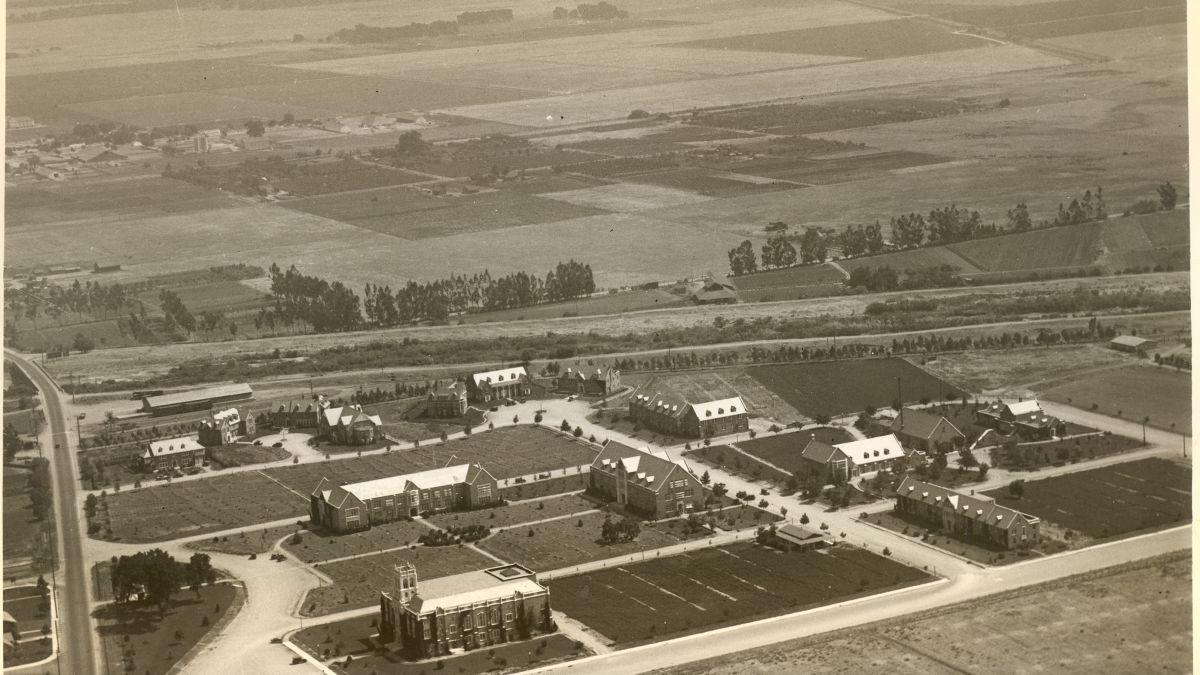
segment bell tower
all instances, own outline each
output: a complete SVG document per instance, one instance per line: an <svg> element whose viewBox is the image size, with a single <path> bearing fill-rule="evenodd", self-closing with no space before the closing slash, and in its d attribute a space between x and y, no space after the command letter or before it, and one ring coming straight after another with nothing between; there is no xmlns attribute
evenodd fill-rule
<svg viewBox="0 0 1200 675"><path fill-rule="evenodd" d="M417 594L418 582L417 573L414 566L409 561L403 561L394 567L395 579L395 600L402 604L408 603L411 598Z"/></svg>

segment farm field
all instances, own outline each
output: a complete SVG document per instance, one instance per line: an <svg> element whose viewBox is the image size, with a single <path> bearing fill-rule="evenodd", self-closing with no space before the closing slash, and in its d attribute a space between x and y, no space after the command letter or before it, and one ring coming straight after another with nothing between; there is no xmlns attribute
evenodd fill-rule
<svg viewBox="0 0 1200 675"><path fill-rule="evenodd" d="M608 545L600 543L601 527L606 517L605 513L589 513L576 518L568 518L500 531L479 542L480 548L504 560L519 563L537 572L543 572L563 569L580 564L663 547L679 543L680 539L644 525L636 541Z"/></svg>
<svg viewBox="0 0 1200 675"><path fill-rule="evenodd" d="M1033 667L1057 670L1101 668L1115 672L1135 672L1153 669L1184 672L1192 667L1191 553L1179 552L1029 587L869 626L784 642L664 670L664 675L762 675L779 672L871 672L885 663L902 675L947 674L965 671L1014 672ZM1153 649L1130 649L1130 645L1153 645ZM1008 647L1015 642L1023 646L1019 651ZM1050 632L1041 628L1052 625L1060 630ZM1119 634L1126 642L1111 638Z"/></svg>
<svg viewBox="0 0 1200 675"><path fill-rule="evenodd" d="M901 251L838 261L839 265L850 273L857 269L864 268L890 267L902 273L906 270L948 265L958 268L961 273L968 274L982 271L975 264L946 247L932 247Z"/></svg>
<svg viewBox="0 0 1200 675"><path fill-rule="evenodd" d="M308 495L316 480L302 492L293 492L258 471L246 471L107 495L101 502L95 521L101 528L93 536L133 543L146 543L223 530L295 516L303 519L307 513Z"/></svg>
<svg viewBox="0 0 1200 675"><path fill-rule="evenodd" d="M864 179L881 172L944 163L946 158L926 153L900 152L859 153L848 157L814 159L792 156L767 157L726 165L731 169L741 174L760 176L807 185L826 185Z"/></svg>
<svg viewBox="0 0 1200 675"><path fill-rule="evenodd" d="M745 295L747 291L770 290L814 285L841 284L847 277L829 264L822 263L811 265L802 265L784 269L760 272L738 276L731 279L741 295Z"/></svg>
<svg viewBox="0 0 1200 675"><path fill-rule="evenodd" d="M624 292L559 303L549 303L530 307L469 314L462 318L464 323L482 323L519 320L550 319L572 316L581 316L604 315L653 309L685 306L690 303L685 297L660 289Z"/></svg>
<svg viewBox="0 0 1200 675"><path fill-rule="evenodd" d="M896 383L900 378L905 403L926 398L935 400L960 397L962 391L902 359L885 358L751 367L745 371L803 414L810 416L823 414L833 416L854 413L870 406L881 408L889 406L897 398Z"/></svg>
<svg viewBox="0 0 1200 675"><path fill-rule="evenodd" d="M429 197L405 188L390 190L376 190L369 194L347 193L312 199L284 201L283 206L343 222L368 231L408 240L417 240L515 227L601 214L605 212L586 204L572 204L553 199L554 193L536 196L510 192L488 192L472 195Z"/></svg>
<svg viewBox="0 0 1200 675"><path fill-rule="evenodd" d="M543 197L594 209L612 212L627 212L647 210L684 204L693 204L707 200L709 197L687 191L652 185L642 185L623 183L614 184L561 192L546 193Z"/></svg>
<svg viewBox="0 0 1200 675"><path fill-rule="evenodd" d="M41 182L33 184L5 187L5 233L36 229L46 224L77 221L101 217L150 217L192 213L236 206L237 202L224 195L179 181L153 176L128 180L93 179L85 181L56 183ZM71 260L68 255L53 261ZM98 261L106 263L106 259L102 257Z"/></svg>
<svg viewBox="0 0 1200 675"><path fill-rule="evenodd" d="M538 473L567 469L590 463L601 448L545 428L530 425L503 428L488 432L477 432L470 437L455 439L446 443L427 443L416 449L295 466L274 467L261 473L307 497L323 476L336 483L358 481L427 470L443 466L453 456L455 463L479 463L504 484L504 479Z"/></svg>
<svg viewBox="0 0 1200 675"><path fill-rule="evenodd" d="M200 588L198 596L189 590L177 592L161 618L155 605L144 603L107 604L94 611L105 667L110 672L125 672L127 662L132 662L139 671L144 669L154 673L166 673L225 616L238 611L245 600L245 592L238 586L226 583L218 583ZM135 645L135 655L127 661L123 656L126 637ZM182 638L176 638L176 633L182 633Z"/></svg>
<svg viewBox="0 0 1200 675"><path fill-rule="evenodd" d="M398 551L365 556L316 566L318 570L334 580L334 584L322 586L311 590L304 599L301 614L305 616L316 616L379 604L379 590L392 587L394 581L394 567L402 561L409 561L416 567L419 579L426 580L484 568L495 564L493 560L470 547L458 546L433 547L418 546Z"/></svg>
<svg viewBox="0 0 1200 675"><path fill-rule="evenodd" d="M1096 263L1102 253L1101 240L1104 224L1095 223L1069 227L1035 230L1019 235L1012 235L952 244L948 248L984 271L1040 269L1059 269L1088 266Z"/></svg>
<svg viewBox="0 0 1200 675"><path fill-rule="evenodd" d="M61 106L80 120L101 120L138 127L150 128L189 124L210 125L224 123L235 124L249 117L277 120L290 112L301 119L313 119L331 116L334 111L321 108L307 108L217 94L211 91L154 95L73 103Z"/></svg>
<svg viewBox="0 0 1200 675"><path fill-rule="evenodd" d="M1191 468L1165 459L1149 458L1045 479L1025 482L1023 496L1014 499L1007 488L985 492L1001 504L1036 516L1093 539L1104 540L1123 537L1146 530L1179 525L1191 519Z"/></svg>
<svg viewBox="0 0 1200 675"><path fill-rule="evenodd" d="M796 611L927 579L922 572L856 548L839 546L829 550L785 553L751 544L735 544L730 546L710 548L550 581L556 608L621 645L662 639L675 634L743 622L766 615Z"/></svg>
<svg viewBox="0 0 1200 675"><path fill-rule="evenodd" d="M1154 0L1133 8L1111 2L1088 3L1075 1L1037 3L1029 10L1016 7L999 7L991 9L957 11L948 13L953 19L977 25L994 26L1013 37L1037 40L1097 32L1103 32L1181 22L1185 21L1185 4L1176 0Z"/></svg>
<svg viewBox="0 0 1200 675"><path fill-rule="evenodd" d="M1085 377L1094 372L1136 363L1135 357L1111 349L1103 345L1058 345L1043 347L1016 348L1000 350L978 350L941 354L933 359L926 359L921 368L967 391L990 395L1012 394L1026 395Z"/></svg>
<svg viewBox="0 0 1200 675"><path fill-rule="evenodd" d="M707 49L806 53L850 57L869 60L885 59L938 52L983 47L988 44L983 40L972 36L954 34L946 27L921 19L899 19L894 20L812 28L676 43L681 47Z"/></svg>
<svg viewBox="0 0 1200 675"><path fill-rule="evenodd" d="M431 531L428 527L409 519L373 525L368 530L346 534L336 534L320 530L311 530L300 534L300 541L297 545L290 539L284 542L283 546L286 550L305 562L312 563L358 555L377 553L387 549L412 546L416 546L420 536Z"/></svg>
<svg viewBox="0 0 1200 675"><path fill-rule="evenodd" d="M721 198L753 194L770 191L785 190L797 188L795 184L772 179L755 181L751 175L741 181L727 173L695 168L683 168L679 169L638 174L629 178L635 182L651 184L666 188L689 191L705 196Z"/></svg>
<svg viewBox="0 0 1200 675"><path fill-rule="evenodd" d="M840 427L822 427L775 435L763 435L757 438L745 441L739 441L734 445L739 449L753 456L764 460L790 473L799 472L802 466L800 454L812 438L830 445L851 441L856 438Z"/></svg>
<svg viewBox="0 0 1200 675"><path fill-rule="evenodd" d="M463 527L474 525L482 525L493 529L564 516L570 514L599 509L599 505L578 494L569 494L558 497L519 502L514 502L498 507L473 511L441 513L427 517L428 522L440 528Z"/></svg>
<svg viewBox="0 0 1200 675"><path fill-rule="evenodd" d="M1097 405L1096 413L1119 416L1125 419L1140 420L1148 416L1150 426L1191 435L1191 380L1190 373L1146 365L1131 365L1124 367L1103 370L1076 378L1043 390L1041 395L1051 400L1069 403L1081 408L1089 408L1093 404Z"/></svg>

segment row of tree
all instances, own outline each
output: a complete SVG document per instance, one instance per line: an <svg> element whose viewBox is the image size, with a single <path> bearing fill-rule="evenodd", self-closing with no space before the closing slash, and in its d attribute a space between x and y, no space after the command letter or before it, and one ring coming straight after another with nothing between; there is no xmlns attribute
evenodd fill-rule
<svg viewBox="0 0 1200 675"><path fill-rule="evenodd" d="M201 585L214 583L216 574L211 564L209 555L202 553L193 554L187 563L181 565L170 555L159 548L113 558L111 569L111 581L114 600L119 603L130 602L136 595L137 601L157 605L161 615L179 588L186 585L197 591Z"/></svg>

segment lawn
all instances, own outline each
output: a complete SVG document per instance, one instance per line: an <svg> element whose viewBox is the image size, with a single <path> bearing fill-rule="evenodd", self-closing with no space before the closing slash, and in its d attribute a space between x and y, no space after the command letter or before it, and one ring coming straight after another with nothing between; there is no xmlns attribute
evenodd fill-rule
<svg viewBox="0 0 1200 675"><path fill-rule="evenodd" d="M404 546L415 545L421 535L431 532L429 528L419 523L406 520L378 524L365 531L336 535L321 531L311 531L299 533L300 543L294 544L290 538L284 542L284 549L306 562L316 562L355 555L372 553Z"/></svg>
<svg viewBox="0 0 1200 675"><path fill-rule="evenodd" d="M783 472L742 453L729 446L722 445L707 447L703 447L684 453L684 458L694 458L699 462L720 468L733 474L751 478L755 480L763 479L782 484L792 477L789 473Z"/></svg>
<svg viewBox="0 0 1200 675"><path fill-rule="evenodd" d="M3 650L4 664L9 667L40 661L50 655L52 645L47 633L43 633L43 629L52 630L49 611L49 599L41 596L33 586L24 588L5 589L3 609L16 620L19 633L17 645L10 647L6 645Z"/></svg>
<svg viewBox="0 0 1200 675"><path fill-rule="evenodd" d="M1003 565L1026 559L1032 554L1005 550L1001 547L974 540L970 541L941 532L931 522L904 514L884 511L870 514L867 520L871 523L905 536L913 538L951 553L985 565ZM1067 548L1064 543L1054 539L1044 538L1034 549L1044 553L1055 553ZM938 484L945 485L945 481L938 480Z"/></svg>
<svg viewBox="0 0 1200 675"><path fill-rule="evenodd" d="M242 588L225 582L199 588L198 596L190 590L178 592L168 606L164 617L160 619L158 609L152 605L134 603L120 604L110 603L94 611L107 672L144 672L156 675L166 673L224 617L237 612L246 596Z"/></svg>
<svg viewBox="0 0 1200 675"><path fill-rule="evenodd" d="M1008 488L995 490L985 493L1004 505L1036 516L1094 539L1120 538L1140 531L1179 524L1190 520L1191 506L1191 469L1161 458L1150 458L1024 483L1024 494L1019 498L1012 497Z"/></svg>
<svg viewBox="0 0 1200 675"><path fill-rule="evenodd" d="M881 358L751 367L745 371L803 414L811 416L851 414L869 406L880 408L890 406L897 399L897 380L901 384L905 403L925 399L957 399L963 392L902 359L896 358Z"/></svg>
<svg viewBox="0 0 1200 675"><path fill-rule="evenodd" d="M874 60L982 47L988 44L981 39L971 36L954 34L949 28L921 19L900 19L883 21L858 23L717 38L673 43L674 47L743 51L756 51L832 55Z"/></svg>
<svg viewBox="0 0 1200 675"><path fill-rule="evenodd" d="M621 645L666 638L675 634L735 624L770 615L797 611L924 580L928 577L922 572L857 548L839 546L829 550L785 553L751 544L738 544L706 549L550 581L555 607Z"/></svg>
<svg viewBox="0 0 1200 675"><path fill-rule="evenodd" d="M799 472L802 467L800 454L812 438L830 445L852 441L855 437L840 427L819 427L800 431L793 433L765 435L751 440L737 442L734 447L791 473Z"/></svg>
<svg viewBox="0 0 1200 675"><path fill-rule="evenodd" d="M479 542L481 548L504 560L520 563L538 572L563 569L584 563L663 547L679 543L679 538L644 526L636 541L609 545L600 543L601 527L606 517L605 513L589 513L581 516L500 531Z"/></svg>
<svg viewBox="0 0 1200 675"><path fill-rule="evenodd" d="M186 548L199 551L222 553L237 555L263 554L271 550L276 541L298 530L296 525L277 527L241 532L234 534L186 543Z"/></svg>
<svg viewBox="0 0 1200 675"><path fill-rule="evenodd" d="M599 508L598 504L578 494L569 494L557 497L510 503L499 507L469 511L441 513L428 517L427 521L441 528L458 527L473 525L483 525L493 529L589 511Z"/></svg>
<svg viewBox="0 0 1200 675"><path fill-rule="evenodd" d="M257 471L245 471L106 495L100 502L95 521L101 529L92 536L132 543L157 542L291 517L303 518L307 515L308 495L316 481L309 485L300 493L292 492Z"/></svg>
<svg viewBox="0 0 1200 675"><path fill-rule="evenodd" d="M20 559L35 555L43 547L41 543L44 531L49 524L37 521L34 517L29 495L28 483L30 472L16 467L5 466L3 472L3 557L7 565L14 563Z"/></svg>
<svg viewBox="0 0 1200 675"><path fill-rule="evenodd" d="M1029 469L1099 458L1131 451L1143 447L1140 440L1122 436L1096 433L1092 435L1046 442L1023 443L1010 450L1003 447L993 448L990 452L992 463L998 467L1014 469Z"/></svg>
<svg viewBox="0 0 1200 675"><path fill-rule="evenodd" d="M412 548L351 559L317 566L318 570L335 580L332 586L321 586L310 591L305 598L301 612L305 616L315 616L376 605L381 591L392 587L394 583L394 568L402 561L409 561L416 567L419 579L430 579L485 568L495 564L493 560L468 547L462 546L428 547L418 546Z"/></svg>
<svg viewBox="0 0 1200 675"><path fill-rule="evenodd" d="M289 452L281 448L258 446L251 444L233 444L210 448L211 461L219 468L225 468L243 466L284 460L291 456Z"/></svg>
<svg viewBox="0 0 1200 675"><path fill-rule="evenodd" d="M1191 435L1191 374L1162 367L1132 365L1126 367L1106 370L1082 376L1041 392L1045 398L1087 409L1092 407L1097 412L1136 421L1149 417L1148 424L1154 427Z"/></svg>

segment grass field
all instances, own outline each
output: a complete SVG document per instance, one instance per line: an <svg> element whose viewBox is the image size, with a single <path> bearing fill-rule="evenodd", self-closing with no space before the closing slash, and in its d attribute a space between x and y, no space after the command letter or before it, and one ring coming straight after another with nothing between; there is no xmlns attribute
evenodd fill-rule
<svg viewBox="0 0 1200 675"><path fill-rule="evenodd" d="M666 675L763 675L780 672L874 672L883 667L907 675L996 672L1095 670L1118 672L1166 671L1185 672L1192 668L1191 554L1185 551L1091 572L864 627L790 641L726 655L661 671Z"/></svg>
<svg viewBox="0 0 1200 675"><path fill-rule="evenodd" d="M963 392L902 359L885 358L752 367L745 371L803 414L810 416L848 414L863 410L867 406L878 408L886 407L896 400L899 394L896 385L899 378L905 403L928 398L935 400L959 397Z"/></svg>
<svg viewBox="0 0 1200 675"><path fill-rule="evenodd" d="M817 54L865 59L884 59L945 51L984 47L987 43L979 38L955 34L948 29L935 23L919 19L901 19L895 20L793 30L677 43L680 47L691 48Z"/></svg>
<svg viewBox="0 0 1200 675"><path fill-rule="evenodd" d="M49 600L37 594L35 589L20 588L10 590L5 588L3 608L16 622L15 632L12 636L16 642L12 645L4 644L2 654L5 665L9 668L40 661L50 655L52 647L48 632L44 634L43 627L52 632L53 628L49 613Z"/></svg>
<svg viewBox="0 0 1200 675"><path fill-rule="evenodd" d="M744 622L760 616L795 611L926 579L924 573L854 547L839 547L821 552L785 553L749 544L736 545L702 550L551 581L550 585L558 609L620 644L660 639L679 633Z"/></svg>
<svg viewBox="0 0 1200 675"><path fill-rule="evenodd" d="M1036 516L1094 539L1106 539L1125 536L1141 531L1180 524L1191 519L1191 468L1160 458L1151 458L1038 480L1026 482L1023 496L1019 499L1013 497L1006 488L986 492L999 503Z"/></svg>
<svg viewBox="0 0 1200 675"><path fill-rule="evenodd" d="M1097 434L1083 437L1046 442L1019 444L1015 449L993 448L990 452L992 463L995 467L1028 469L1098 458L1127 452L1144 446L1140 440L1121 436Z"/></svg>
<svg viewBox="0 0 1200 675"><path fill-rule="evenodd" d="M294 525L240 532L235 534L187 543L187 548L199 551L223 553L238 555L263 554L270 551L275 542L281 538L297 531L298 527Z"/></svg>
<svg viewBox="0 0 1200 675"><path fill-rule="evenodd" d="M855 437L845 430L837 426L802 430L792 433L773 435L765 435L746 441L737 442L736 447L753 456L764 460L790 473L799 472L802 466L800 454L811 438L830 445L852 441Z"/></svg>
<svg viewBox="0 0 1200 675"><path fill-rule="evenodd" d="M332 578L335 583L331 586L322 586L310 591L305 598L301 612L305 616L315 616L378 604L380 591L394 585L394 567L402 561L409 561L416 567L419 579L430 579L484 568L494 564L492 560L469 547L459 546L431 547L418 546L413 548L345 560L317 566L318 570Z"/></svg>
<svg viewBox="0 0 1200 675"><path fill-rule="evenodd" d="M281 448L265 447L248 444L236 444L215 447L210 449L212 462L219 468L225 468L252 465L282 460L292 456L289 452Z"/></svg>
<svg viewBox="0 0 1200 675"><path fill-rule="evenodd" d="M177 592L161 618L155 606L143 603L107 604L94 611L106 669L110 672L137 672L166 673L228 613L238 611L246 595L240 588L231 584L222 583L202 587L196 595L191 590ZM176 638L176 633L182 633L182 638Z"/></svg>
<svg viewBox="0 0 1200 675"><path fill-rule="evenodd" d="M427 518L428 522L441 528L481 525L494 529L598 509L600 505L577 494L568 494L563 496L524 502L517 502L498 507L473 511L440 513Z"/></svg>
<svg viewBox="0 0 1200 675"><path fill-rule="evenodd" d="M603 210L584 204L565 203L554 198L554 193L537 196L511 192L488 192L472 195L427 196L406 188L398 188L391 190L375 190L368 194L347 193L311 199L285 201L284 206L346 223L370 231L407 240L416 240L507 228L602 214Z"/></svg>
<svg viewBox="0 0 1200 675"><path fill-rule="evenodd" d="M641 185L625 183L614 184L561 192L547 193L544 197L584 207L613 212L633 212L705 201L708 197L693 192L652 185Z"/></svg>
<svg viewBox="0 0 1200 675"><path fill-rule="evenodd" d="M233 206L237 203L223 195L179 181L153 176L148 176L130 180L45 183L6 187L5 222L6 232L37 229L46 223L73 222L88 218L164 216L191 213ZM60 260L71 260L71 256L63 256ZM99 257L99 262L108 263L107 259Z"/></svg>
<svg viewBox="0 0 1200 675"><path fill-rule="evenodd" d="M1116 415L1125 419L1138 420L1149 417L1148 425L1163 429L1191 435L1191 374L1162 367L1132 365L1124 367L1099 371L1047 389L1042 393L1048 399L1063 402L1082 408L1089 408L1094 404L1098 406L1096 411L1108 415Z"/></svg>
<svg viewBox="0 0 1200 675"><path fill-rule="evenodd" d="M1019 348L1001 350L971 351L941 354L921 365L925 370L968 391L989 394L1008 392L1025 394L1085 377L1094 371L1130 364L1134 357L1100 345L1070 345L1062 346Z"/></svg>
<svg viewBox="0 0 1200 675"><path fill-rule="evenodd" d="M838 284L845 280L845 276L831 265L823 264L804 265L778 270L774 270L739 276L732 279L740 294L747 291L789 288L800 286Z"/></svg>
<svg viewBox="0 0 1200 675"><path fill-rule="evenodd" d="M794 184L773 180L757 181L737 180L726 174L705 169L693 168L683 168L672 170L640 174L630 177L633 181L650 184L666 188L693 192L705 196L721 198L754 194L765 192L797 188Z"/></svg>
<svg viewBox="0 0 1200 675"><path fill-rule="evenodd" d="M947 158L921 153L900 151L869 154L857 154L853 156L824 159L813 159L797 156L768 157L732 164L727 167L742 174L761 176L784 181L791 181L802 184L825 185L864 179L881 172L941 163Z"/></svg>
<svg viewBox="0 0 1200 675"><path fill-rule="evenodd" d="M600 513L589 513L581 516L514 528L495 533L478 543L482 549L502 559L519 563L539 572L563 569L584 563L657 548L679 543L679 539L658 530L643 527L636 541L608 545L600 543L601 527L607 515Z"/></svg>
<svg viewBox="0 0 1200 675"><path fill-rule="evenodd" d="M660 289L633 291L592 297L575 301L544 304L530 307L465 315L463 319L464 323L477 323L533 319L547 319L571 316L605 315L644 310L684 306L690 302L684 297Z"/></svg>
<svg viewBox="0 0 1200 675"><path fill-rule="evenodd" d="M700 462L723 469L737 475L748 476L754 479L765 479L780 484L785 483L791 476L787 473L774 468L750 456L740 453L732 447L724 445L698 448L684 454L684 458L694 458Z"/></svg>
<svg viewBox="0 0 1200 675"><path fill-rule="evenodd" d="M294 544L291 539L284 541L283 547L301 560L312 563L355 555L374 553L387 549L416 545L419 537L431 531L424 525L407 520L372 525L368 530L340 535L322 531L308 531L300 534L300 544Z"/></svg>

